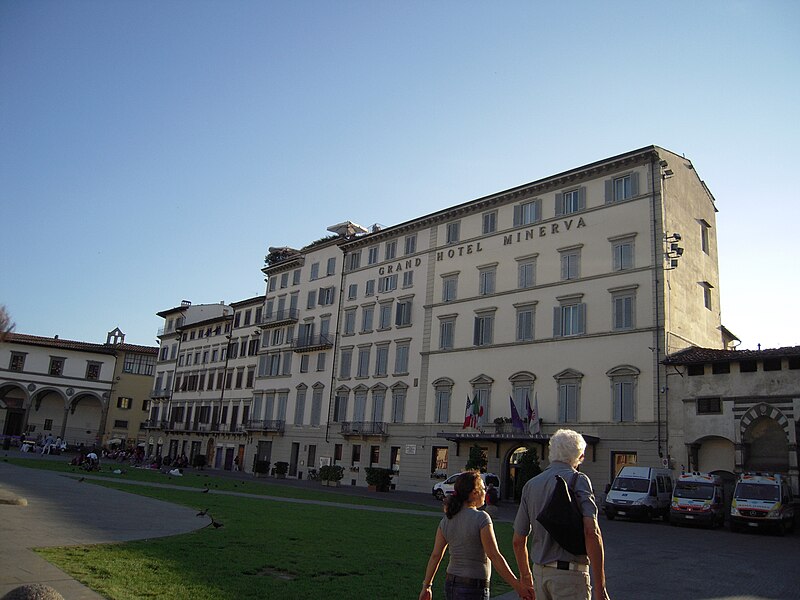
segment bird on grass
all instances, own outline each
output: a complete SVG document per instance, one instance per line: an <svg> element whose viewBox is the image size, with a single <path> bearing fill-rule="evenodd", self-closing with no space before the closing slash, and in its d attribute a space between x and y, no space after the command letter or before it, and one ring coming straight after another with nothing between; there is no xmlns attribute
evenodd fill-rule
<svg viewBox="0 0 800 600"><path fill-rule="evenodd" d="M208 508L207 508L203 510L199 511L196 516L200 517L208 514ZM210 517L212 516L210 515L209 515ZM212 519L213 521L213 516Z"/></svg>
<svg viewBox="0 0 800 600"><path fill-rule="evenodd" d="M200 492L203 493L207 493L209 492L209 488L205 487L207 488L205 488Z"/></svg>
<svg viewBox="0 0 800 600"><path fill-rule="evenodd" d="M85 481L85 477L81 477L78 481L80 482L84 482Z"/></svg>
<svg viewBox="0 0 800 600"><path fill-rule="evenodd" d="M212 519L211 526L212 524L214 528L219 528L223 527L223 524L214 520Z"/></svg>

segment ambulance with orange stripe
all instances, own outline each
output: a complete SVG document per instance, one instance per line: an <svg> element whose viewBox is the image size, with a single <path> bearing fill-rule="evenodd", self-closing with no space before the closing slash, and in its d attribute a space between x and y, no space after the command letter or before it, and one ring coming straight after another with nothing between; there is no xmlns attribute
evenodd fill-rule
<svg viewBox="0 0 800 600"><path fill-rule="evenodd" d="M718 476L707 473L693 472L679 475L674 487L670 511L670 523L675 524L700 524L712 527L724 525L725 515L722 479Z"/></svg>
<svg viewBox="0 0 800 600"><path fill-rule="evenodd" d="M746 527L758 528L763 527L772 528L782 535L787 531L792 531L794 527L794 508L791 488L785 477L779 474L772 474L760 473L743 473L737 481L731 505L731 531L738 531Z"/></svg>

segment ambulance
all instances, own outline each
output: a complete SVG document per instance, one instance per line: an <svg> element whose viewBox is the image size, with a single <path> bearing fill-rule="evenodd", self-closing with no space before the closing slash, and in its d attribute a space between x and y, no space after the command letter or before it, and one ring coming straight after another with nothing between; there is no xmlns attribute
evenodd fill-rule
<svg viewBox="0 0 800 600"><path fill-rule="evenodd" d="M680 524L696 524L710 527L723 526L725 518L724 501L722 479L718 476L707 473L693 472L680 475L675 483L670 510L670 522L675 525Z"/></svg>
<svg viewBox="0 0 800 600"><path fill-rule="evenodd" d="M616 476L604 502L604 511L607 519L612 520L617 517L622 517L649 521L656 517L661 517L666 521L669 517L670 505L673 483L670 469L652 467L624 466Z"/></svg>
<svg viewBox="0 0 800 600"><path fill-rule="evenodd" d="M731 505L731 519L730 526L732 531L739 531L745 528L770 528L782 535L787 531L792 531L794 527L794 509L791 489L785 477L779 474L759 473L743 473L739 478L736 484Z"/></svg>

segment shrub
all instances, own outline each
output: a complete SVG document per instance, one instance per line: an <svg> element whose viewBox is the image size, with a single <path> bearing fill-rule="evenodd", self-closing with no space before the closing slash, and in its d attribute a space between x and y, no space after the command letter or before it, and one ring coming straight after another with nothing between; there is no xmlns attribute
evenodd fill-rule
<svg viewBox="0 0 800 600"><path fill-rule="evenodd" d="M388 489L391 483L393 473L392 469L368 467L365 469L366 473L366 480L367 484L380 489Z"/></svg>
<svg viewBox="0 0 800 600"><path fill-rule="evenodd" d="M284 461L280 461L275 463L275 471L277 475L286 475L288 471L289 463Z"/></svg>
<svg viewBox="0 0 800 600"><path fill-rule="evenodd" d="M319 471L319 479L325 481L339 481L343 478L344 474L344 470L342 466L338 465L323 465Z"/></svg>
<svg viewBox="0 0 800 600"><path fill-rule="evenodd" d="M265 474L269 473L270 461L260 460L255 462L254 472L260 474Z"/></svg>

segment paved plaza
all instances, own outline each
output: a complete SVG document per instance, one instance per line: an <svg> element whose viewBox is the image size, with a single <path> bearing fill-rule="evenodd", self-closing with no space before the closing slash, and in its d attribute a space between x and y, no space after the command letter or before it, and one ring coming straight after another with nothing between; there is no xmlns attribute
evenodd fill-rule
<svg viewBox="0 0 800 600"><path fill-rule="evenodd" d="M82 476L89 480L97 475L65 474L18 467L0 460L0 596L24 583L44 583L59 591L66 600L97 600L103 598L29 550L35 547L91 544L167 536L193 531L207 523L196 518L196 510L79 481ZM783 537L754 532L735 534L726 529L708 530L672 526L662 522L644 523L616 520L612 522L600 517L606 548L608 590L614 600L791 600L800 597L800 536L797 532ZM419 504L421 508L440 505L428 494L394 491L387 496L400 502ZM337 489L343 496L342 506L360 510L402 510L346 505L346 496L367 494L367 489L345 486ZM512 522L516 509L513 504L503 503L494 517L496 521ZM269 479L270 483L302 487L319 485L315 482ZM224 476L252 480L251 474L212 472ZM504 594L494 600L513 600L515 594ZM27 500L27 506L10 503L18 499ZM281 502L313 502L280 498ZM178 485L164 483L164 487L185 489ZM514 556L506 557L514 567Z"/></svg>

